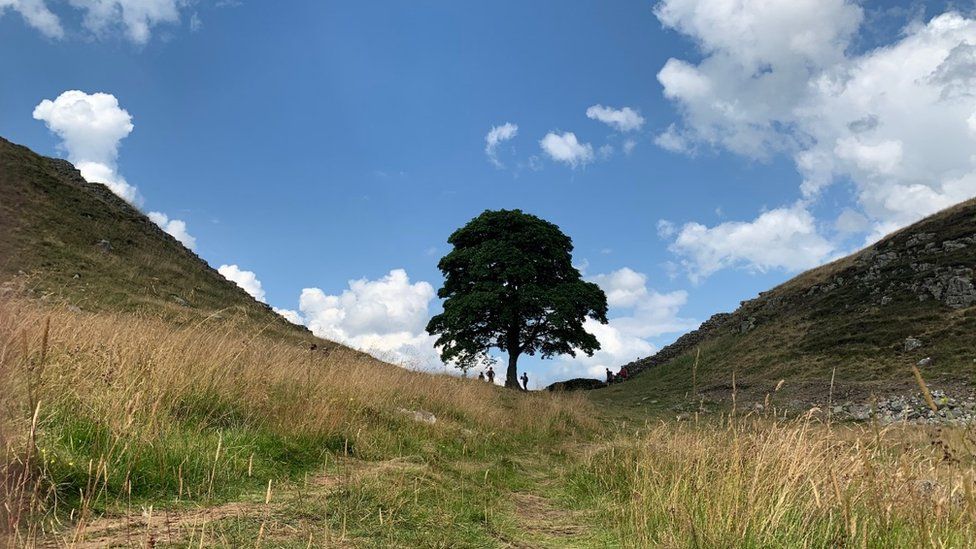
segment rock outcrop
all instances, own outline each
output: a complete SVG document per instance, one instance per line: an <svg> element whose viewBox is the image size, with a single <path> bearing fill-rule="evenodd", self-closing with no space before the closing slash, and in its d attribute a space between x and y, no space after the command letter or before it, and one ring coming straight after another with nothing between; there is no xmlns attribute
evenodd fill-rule
<svg viewBox="0 0 976 549"><path fill-rule="evenodd" d="M788 319L795 331L805 335L807 348L800 351L807 352L832 345L832 340L845 343L864 334L870 340L884 323L898 323L900 317L927 316L926 322L937 324L937 318L976 306L976 200L970 200L933 216L898 232L855 254L807 272L753 299L745 301L733 313L718 313L654 355L626 365L631 375L668 362L717 337L731 335L748 338ZM922 347L926 339L903 335L883 344L908 354ZM905 328L897 326L891 332Z"/></svg>

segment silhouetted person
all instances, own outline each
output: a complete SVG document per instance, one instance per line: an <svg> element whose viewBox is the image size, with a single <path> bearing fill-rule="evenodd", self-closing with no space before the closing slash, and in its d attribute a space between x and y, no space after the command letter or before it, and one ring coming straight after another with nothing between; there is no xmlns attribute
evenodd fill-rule
<svg viewBox="0 0 976 549"><path fill-rule="evenodd" d="M614 375L612 371L608 368L606 368L606 382L609 384L613 382L614 380Z"/></svg>
<svg viewBox="0 0 976 549"><path fill-rule="evenodd" d="M479 372L478 379L481 381L485 381L485 376L484 372Z"/></svg>
<svg viewBox="0 0 976 549"><path fill-rule="evenodd" d="M528 392L528 386L527 388L528 383L528 379L527 372L523 372L523 373L520 379L521 379L523 386L524 390Z"/></svg>
<svg viewBox="0 0 976 549"><path fill-rule="evenodd" d="M626 367L621 367L621 368L617 375L617 379L623 381L628 379L629 375L628 371Z"/></svg>
<svg viewBox="0 0 976 549"><path fill-rule="evenodd" d="M489 366L486 372L487 380L488 382L493 384L495 375L494 371L492 366Z"/></svg>

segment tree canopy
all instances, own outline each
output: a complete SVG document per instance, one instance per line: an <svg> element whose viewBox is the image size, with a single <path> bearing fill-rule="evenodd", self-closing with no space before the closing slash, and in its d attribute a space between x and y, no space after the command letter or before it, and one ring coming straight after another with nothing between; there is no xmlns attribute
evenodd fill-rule
<svg viewBox="0 0 976 549"><path fill-rule="evenodd" d="M598 340L583 328L587 317L606 324L607 302L604 292L595 284L583 280L579 271L572 264L572 241L554 224L519 210L487 210L453 233L447 241L454 247L437 265L446 279L437 294L444 300L442 312L431 319L426 329L430 334L439 336L436 343L444 360L466 368L487 357L489 349L496 348L509 355L505 386L518 388L517 361L520 354L541 355L544 359L557 354L592 353L600 348Z"/></svg>

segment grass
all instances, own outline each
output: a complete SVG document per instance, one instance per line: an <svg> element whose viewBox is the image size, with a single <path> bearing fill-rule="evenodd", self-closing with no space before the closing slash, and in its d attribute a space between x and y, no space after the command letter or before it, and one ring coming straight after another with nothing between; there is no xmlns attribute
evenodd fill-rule
<svg viewBox="0 0 976 549"><path fill-rule="evenodd" d="M678 372L674 386L668 378L676 367L689 368L699 347L706 362L700 387L728 383L734 370L746 384L771 386L781 379L789 380L784 393L809 402L823 391L818 385L835 371L839 392L856 394L858 398L901 392L910 381L910 366L926 356L934 359L926 374L939 384L956 386L973 382L976 341L976 306L953 309L923 289L937 282L943 285L950 273L966 273L976 261L976 245L945 249L943 242L969 237L976 232L976 199L958 204L888 236L854 254L806 272L745 302L733 314L713 319L703 331L683 336L656 356L636 361L635 367L653 364L634 381L651 374L664 384L654 385L664 393L684 394L691 372ZM922 341L921 347L907 352L903 344L909 335ZM918 245L914 236L928 233L927 245ZM635 390L650 389L649 382L628 386ZM660 367L670 373L652 373Z"/></svg>
<svg viewBox="0 0 976 549"><path fill-rule="evenodd" d="M582 394L519 393L453 377L406 371L340 348L323 352L267 335L250 323L204 321L190 326L132 314L86 313L20 301L1 301L0 306L0 440L3 444L2 519L13 546L85 543L130 546L236 546L491 547L771 547L965 547L976 543L975 438L971 429L829 425L808 417L782 419L775 397L764 415L714 415L675 422L671 414L649 406L616 413L627 401L604 396L594 404ZM697 375L708 375L710 349L703 348ZM417 421L411 412L422 410L436 415L434 424Z"/></svg>
<svg viewBox="0 0 976 549"><path fill-rule="evenodd" d="M311 334L306 330L288 323L264 304L258 302L150 221L145 215L116 196L103 185L87 183L77 173L73 176L68 172L64 161L54 161L0 138L0 293L23 294L53 303L69 304L93 312L129 312L162 316L174 323L189 325L212 316L252 322L280 338L311 340Z"/></svg>
<svg viewBox="0 0 976 549"><path fill-rule="evenodd" d="M383 523L397 525L397 515L420 529L418 536L437 532L457 542L491 539L492 532L484 523L484 508L498 505L502 487L516 482L518 457L527 447L538 451L596 432L591 409L581 397L568 399L540 393L529 396L454 377L410 372L341 348L322 352L273 338L242 325L202 323L178 328L159 319L41 309L18 302L2 302L0 309L0 360L6 385L0 397L7 440L8 501L14 501L5 518L23 541L60 529L64 523L147 506L214 505L262 492L267 485L298 487L307 479L341 463L356 470L363 463L380 465L382 484L359 483L340 494L346 533L366 536L375 531L367 508L399 509ZM421 502L407 505L399 491L390 491L391 476L411 470L383 463L418 463L429 485L416 493L449 505L430 510ZM433 426L415 420L412 411L431 411L437 419ZM478 496L457 495L454 482L465 482ZM446 534L438 528L458 522L468 527Z"/></svg>
<svg viewBox="0 0 976 549"><path fill-rule="evenodd" d="M608 512L604 520L617 526L619 539L633 547L971 547L976 541L976 501L973 497L972 433L959 432L934 434L914 429L864 429L848 426L827 427L807 419L776 421L755 416L714 422L651 425L636 436L591 451L577 469L573 481L584 497L601 498ZM967 457L963 461L946 456L925 443L936 441L964 449Z"/></svg>

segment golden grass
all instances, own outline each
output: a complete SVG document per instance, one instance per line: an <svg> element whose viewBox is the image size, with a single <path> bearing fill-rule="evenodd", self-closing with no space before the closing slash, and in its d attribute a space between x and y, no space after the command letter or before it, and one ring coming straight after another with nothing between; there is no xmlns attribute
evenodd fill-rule
<svg viewBox="0 0 976 549"><path fill-rule="evenodd" d="M211 320L178 327L155 318L73 312L9 300L0 304L0 492L2 528L21 546L55 538L69 543L101 514L138 518L141 507L178 507L188 502L207 507L244 498L243 508L265 509L273 486L301 486L309 474L327 480L343 470L336 463L376 463L375 475L340 475L345 500L305 501L300 488L291 492L307 506L303 516L337 512L321 528L366 536L372 531L394 545L484 545L501 527L512 540L520 518L502 516L513 492L528 492L537 478L585 523L565 529L611 545L640 547L964 547L976 544L975 433L962 428L859 427L749 415L722 420L651 423L636 432L600 430L593 407L579 394L520 393L446 375L423 374L394 367L349 350L311 351L308 343L272 338L251 324ZM245 521L221 531L231 546L266 531ZM430 412L438 419L432 424L415 420L414 411ZM591 435L602 432L608 438L597 443Z"/></svg>
<svg viewBox="0 0 976 549"><path fill-rule="evenodd" d="M90 516L92 508L105 509L139 497L148 500L210 499L225 484L240 483L242 478L270 477L319 465L331 455L350 454L360 459L384 459L472 436L503 451L517 439L555 439L593 429L592 408L580 397L516 393L473 380L408 371L342 348L328 352L310 350L309 345L266 338L257 327L210 320L181 328L153 318L40 309L31 303L0 301L0 433L4 453L3 518L6 529L45 528L64 520ZM434 413L434 425L414 420L413 410Z"/></svg>
<svg viewBox="0 0 976 549"><path fill-rule="evenodd" d="M751 417L720 422L654 424L640 434L588 454L585 463L616 501L608 507L624 544L634 547L971 547L976 541L976 501L973 496L974 469L968 449L966 459L930 447L971 446L971 432L926 431L917 427L864 428L824 425L807 419L781 420Z"/></svg>

